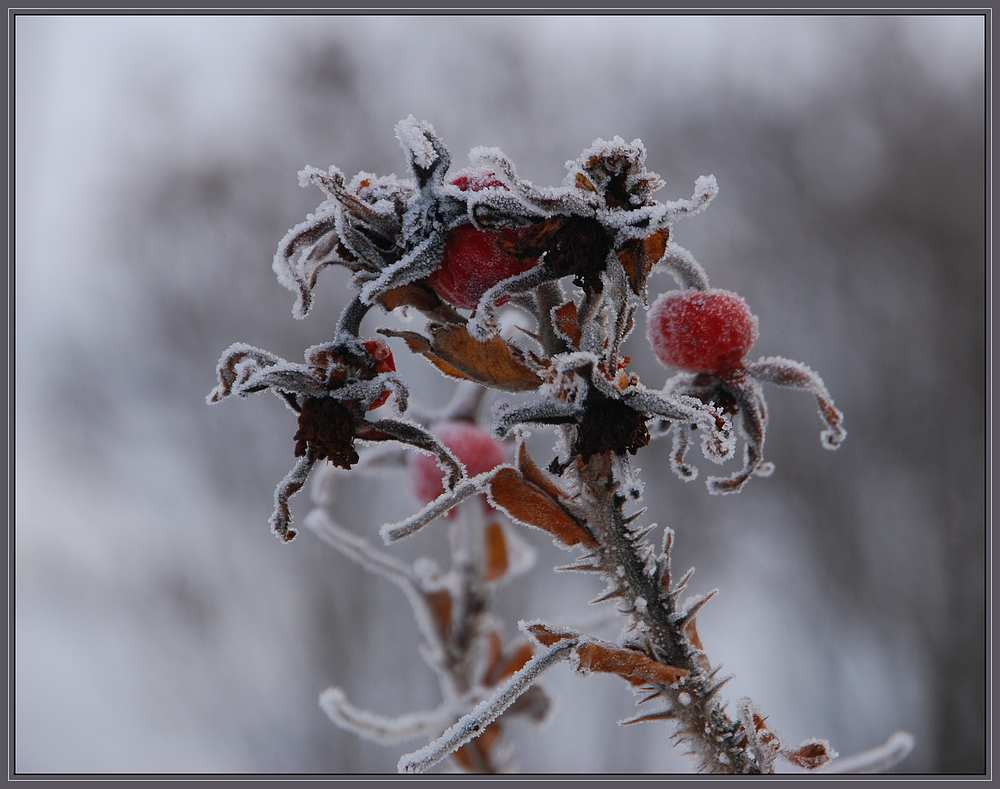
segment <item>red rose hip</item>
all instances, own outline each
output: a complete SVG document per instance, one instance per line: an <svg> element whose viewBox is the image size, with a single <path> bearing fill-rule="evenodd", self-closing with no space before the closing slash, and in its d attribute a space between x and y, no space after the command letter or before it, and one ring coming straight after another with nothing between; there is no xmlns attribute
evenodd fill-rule
<svg viewBox="0 0 1000 789"><path fill-rule="evenodd" d="M660 295L649 310L647 318L647 338L657 358L666 365L690 372L725 373L738 367L758 336L757 320L742 297L730 291L714 289L706 291L688 290L668 292Z"/></svg>
<svg viewBox="0 0 1000 789"><path fill-rule="evenodd" d="M504 445L483 430L468 422L445 422L435 429L435 433L441 442L451 450L465 466L469 477L489 471L506 461ZM444 473L433 456L422 454L413 454L409 463L409 470L414 492L418 500L425 504L435 499L444 492L443 481Z"/></svg>
<svg viewBox="0 0 1000 789"><path fill-rule="evenodd" d="M503 251L497 244L501 239L515 243L524 236L529 228L514 228L495 231L481 230L470 224L463 224L451 229L446 236L443 256L440 266L427 280L432 289L445 301L459 308L474 309L489 288L505 279L533 268L538 260L523 262ZM507 188L491 171L483 169L469 169L462 172L451 181L463 191L477 191L493 187Z"/></svg>

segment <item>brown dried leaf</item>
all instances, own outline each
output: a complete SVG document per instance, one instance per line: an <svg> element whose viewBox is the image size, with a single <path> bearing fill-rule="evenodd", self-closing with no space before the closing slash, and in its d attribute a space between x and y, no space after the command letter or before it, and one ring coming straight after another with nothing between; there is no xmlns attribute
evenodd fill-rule
<svg viewBox="0 0 1000 789"><path fill-rule="evenodd" d="M437 308L442 302L435 292L424 283L411 283L388 290L380 297L385 310L390 312L401 306L411 306L422 311L431 311Z"/></svg>
<svg viewBox="0 0 1000 789"><path fill-rule="evenodd" d="M483 683L488 686L496 684L503 658L502 648L503 646L501 637L497 631L491 631L488 635L488 641L487 645L488 653L488 657L486 661L486 667L483 673Z"/></svg>
<svg viewBox="0 0 1000 789"><path fill-rule="evenodd" d="M400 338L404 340L411 352L423 355L446 376L460 380L474 380L443 360L432 352L430 341L418 333L410 331L403 331L381 328L377 331L385 336Z"/></svg>
<svg viewBox="0 0 1000 789"><path fill-rule="evenodd" d="M452 622L452 599L450 593L445 588L428 593L426 596L427 600L440 632L444 633L450 630Z"/></svg>
<svg viewBox="0 0 1000 789"><path fill-rule="evenodd" d="M576 187L587 191L596 192L598 191L594 184L582 173L577 173L575 177L575 183Z"/></svg>
<svg viewBox="0 0 1000 789"><path fill-rule="evenodd" d="M527 481L521 473L511 468L501 468L490 481L490 496L493 504L516 521L542 529L564 545L569 546L580 544L590 548L598 547L597 541L549 495L537 486Z"/></svg>
<svg viewBox="0 0 1000 789"><path fill-rule="evenodd" d="M484 581L489 582L498 580L506 574L510 565L507 543L501 523L492 521L487 524L485 531L485 558Z"/></svg>
<svg viewBox="0 0 1000 789"><path fill-rule="evenodd" d="M696 628L696 621L693 617L684 627L684 632L692 646L702 654L696 655L696 661L702 670L707 671L711 670L711 664L704 652L704 648Z"/></svg>
<svg viewBox="0 0 1000 789"><path fill-rule="evenodd" d="M616 674L637 687L649 683L672 685L688 674L688 670L658 663L640 652L607 644L591 643L580 645L576 650L579 660L579 665L582 670Z"/></svg>
<svg viewBox="0 0 1000 789"><path fill-rule="evenodd" d="M580 326L577 306L575 302L571 301L557 308L554 312L556 330L566 338L572 345L575 349L579 350L582 340L582 330Z"/></svg>
<svg viewBox="0 0 1000 789"><path fill-rule="evenodd" d="M544 472L540 469L527 452L526 446L522 443L519 448L518 455L518 468L526 480L539 488L544 492L557 501L568 498L566 493Z"/></svg>
<svg viewBox="0 0 1000 789"><path fill-rule="evenodd" d="M535 623L527 628L528 633L540 644L547 647L551 646L560 641L577 637L578 633L567 630L558 630L540 623Z"/></svg>
<svg viewBox="0 0 1000 789"><path fill-rule="evenodd" d="M497 683L510 677L526 665L531 660L534 655L534 651L530 643L524 642L517 647L507 658L504 662L496 681Z"/></svg>
<svg viewBox="0 0 1000 789"><path fill-rule="evenodd" d="M534 391L542 383L542 379L526 364L524 354L496 335L484 341L475 340L463 326L438 324L429 326L432 353L446 364L457 370L466 377L488 386L510 392Z"/></svg>
<svg viewBox="0 0 1000 789"><path fill-rule="evenodd" d="M414 282L391 289L381 296L381 300L386 311L390 312L399 307L413 307L431 318L448 323L462 324L466 322L466 318L449 305L442 301L429 285L425 282Z"/></svg>
<svg viewBox="0 0 1000 789"><path fill-rule="evenodd" d="M829 743L824 740L807 740L799 745L796 749L783 751L783 755L793 763L802 768L811 770L819 768L831 761L836 755Z"/></svg>

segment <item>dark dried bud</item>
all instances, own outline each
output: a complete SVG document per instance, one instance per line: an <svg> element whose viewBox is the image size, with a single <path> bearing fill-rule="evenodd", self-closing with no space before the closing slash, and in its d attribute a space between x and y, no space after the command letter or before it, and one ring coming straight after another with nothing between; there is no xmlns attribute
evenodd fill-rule
<svg viewBox="0 0 1000 789"><path fill-rule="evenodd" d="M613 248L613 238L605 228L594 218L578 216L557 216L532 226L518 243L497 243L507 253L525 262L535 260L544 253L544 261L557 277L574 276L573 283L591 293L599 293L604 288L600 273L605 270L608 257Z"/></svg>
<svg viewBox="0 0 1000 789"><path fill-rule="evenodd" d="M308 398L303 402L298 421L299 427L293 438L296 442L294 453L296 457L306 456L311 463L326 458L341 468L348 469L360 460L354 446L355 431L360 419L352 413L350 409L335 398Z"/></svg>
<svg viewBox="0 0 1000 789"><path fill-rule="evenodd" d="M619 455L623 455L627 452L634 455L640 448L649 444L650 436L646 424L646 416L630 407L621 401L609 398L591 387L587 396L583 418L578 427L577 438L574 447L576 453L586 462L593 456L612 451Z"/></svg>

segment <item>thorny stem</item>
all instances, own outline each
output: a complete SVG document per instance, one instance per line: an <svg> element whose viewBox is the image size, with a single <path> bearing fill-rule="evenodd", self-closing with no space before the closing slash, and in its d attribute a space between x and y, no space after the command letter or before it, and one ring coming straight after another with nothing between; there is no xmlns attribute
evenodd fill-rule
<svg viewBox="0 0 1000 789"><path fill-rule="evenodd" d="M596 562L613 588L625 600L619 610L641 621L647 632L647 638L655 659L661 663L686 670L688 675L675 686L656 685L660 694L668 699L678 726L678 735L700 750L705 771L756 775L762 771L747 750L738 724L732 721L713 698L710 673L699 663L683 630L688 620L676 610L676 596L661 588L661 570L648 568L649 561L640 554L646 543L636 540L626 521L623 509L625 498L620 495L613 462L609 454L595 457L579 472L582 493L580 500L588 515L587 524L601 546L596 552Z"/></svg>

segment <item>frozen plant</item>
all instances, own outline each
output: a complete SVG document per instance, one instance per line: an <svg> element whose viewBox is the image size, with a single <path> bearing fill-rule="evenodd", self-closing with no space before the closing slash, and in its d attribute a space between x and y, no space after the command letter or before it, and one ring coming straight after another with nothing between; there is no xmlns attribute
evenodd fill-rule
<svg viewBox="0 0 1000 789"><path fill-rule="evenodd" d="M336 549L402 588L414 610L424 641L420 654L438 676L443 701L435 710L389 718L354 707L340 688L327 689L320 702L335 723L383 744L420 736L429 744L399 759L400 772L422 772L451 756L454 767L473 772L496 772L509 766L498 743L503 717L521 713L540 721L549 706L538 677L564 660L580 672L617 674L638 694L645 711L621 723L665 721L674 742L684 744L701 772L747 774L772 773L781 760L804 770L835 770L837 753L822 738L788 746L750 699L739 700L732 715L719 694L727 680L705 652L697 631L697 615L714 591L683 601L692 570L675 577L670 562L675 533L668 527L657 549L639 506L643 485L630 459L657 436L672 434L672 471L686 481L698 473L686 458L695 432L705 459L721 465L742 445L743 466L729 477L709 477L708 492L731 494L774 468L763 459L767 416L762 383L802 389L817 399L824 447L835 450L846 437L840 413L819 376L803 364L776 357L746 361L757 334L757 319L739 295L710 287L706 271L672 238L675 220L703 211L718 191L714 176L697 178L693 197L662 203L652 197L664 183L647 169L641 141L599 140L572 162L560 187L538 187L519 178L512 163L496 148L473 148L469 167L450 175L451 155L430 124L409 117L395 128L409 165L409 179L360 173L348 182L339 170L304 169L299 180L323 189L325 201L281 241L273 264L279 280L296 294L293 312L300 319L311 309L317 276L329 264L348 268L355 295L341 315L333 341L307 349L305 365L238 343L224 353L210 402L270 389L297 414L296 464L277 489L271 530L286 543L294 537L288 501L318 466L314 509L305 522ZM606 589L592 602L615 601L623 630L614 643L567 626L530 620L518 622L523 641L505 644L490 605L499 583L528 569L531 555L510 524L540 529L577 557L565 568L602 578ZM452 566L444 572L428 559L409 564L339 525L327 507L337 479L394 465L409 467L421 509L380 531L389 546L441 518L448 532ZM459 382L453 403L435 415L406 416L410 395L385 341L361 334L363 320L371 309L423 316L421 330L375 329ZM647 283L654 269L671 273L680 289L657 297L647 314L647 336L658 359L678 373L658 389L642 384L621 348L648 304ZM855 771L887 768L907 755L913 740L897 733L885 746L842 762ZM555 433L553 456L542 468L528 453L524 438L542 426ZM514 338L502 332L498 307L517 309L533 323ZM485 433L477 423L487 390L522 395L516 402L497 401ZM384 404L396 409L393 417L368 416Z"/></svg>

